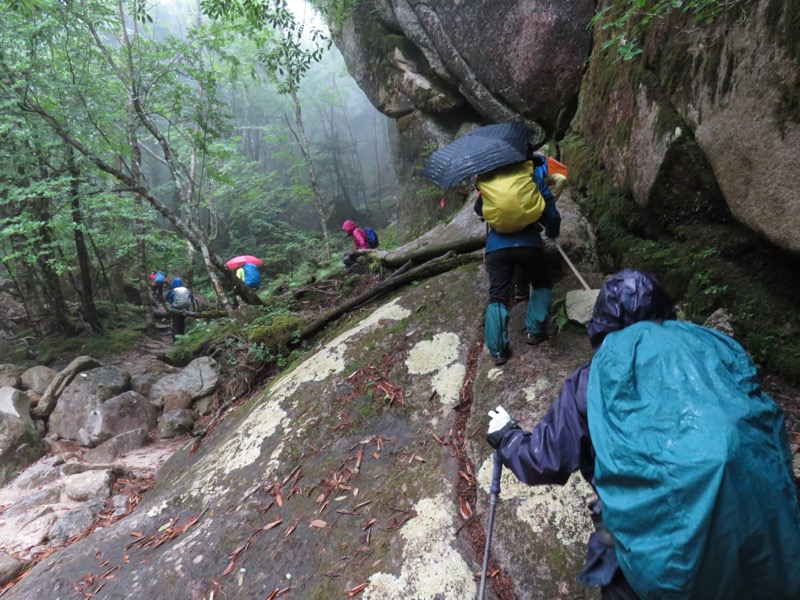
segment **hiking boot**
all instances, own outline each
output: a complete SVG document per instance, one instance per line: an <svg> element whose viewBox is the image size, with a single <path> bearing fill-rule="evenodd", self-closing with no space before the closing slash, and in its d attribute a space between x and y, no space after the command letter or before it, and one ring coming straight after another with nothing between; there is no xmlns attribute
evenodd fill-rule
<svg viewBox="0 0 800 600"><path fill-rule="evenodd" d="M498 355L492 355L492 358L496 366L500 366L506 363L509 359L511 354L510 349L508 349L502 353Z"/></svg>
<svg viewBox="0 0 800 600"><path fill-rule="evenodd" d="M541 331L537 333L527 333L526 343L530 345L537 345L548 340L556 335L559 329L553 323L548 321L544 325Z"/></svg>
<svg viewBox="0 0 800 600"><path fill-rule="evenodd" d="M529 295L529 285L514 285L514 301L522 301L528 299Z"/></svg>

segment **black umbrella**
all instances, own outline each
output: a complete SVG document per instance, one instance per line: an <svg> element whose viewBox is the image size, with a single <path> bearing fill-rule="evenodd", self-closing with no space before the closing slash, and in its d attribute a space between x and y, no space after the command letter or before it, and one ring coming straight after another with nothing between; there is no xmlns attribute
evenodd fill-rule
<svg viewBox="0 0 800 600"><path fill-rule="evenodd" d="M505 165L526 160L529 142L537 134L534 130L520 123L509 122L484 126L470 132L431 154L420 174L446 189L468 178Z"/></svg>

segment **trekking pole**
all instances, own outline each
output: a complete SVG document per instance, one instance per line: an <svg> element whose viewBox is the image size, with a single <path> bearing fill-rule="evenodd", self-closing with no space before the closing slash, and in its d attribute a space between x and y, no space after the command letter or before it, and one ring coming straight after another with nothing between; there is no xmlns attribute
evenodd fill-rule
<svg viewBox="0 0 800 600"><path fill-rule="evenodd" d="M490 505L485 547L482 570L481 581L479 591L478 600L483 600L484 596L488 569L489 557L496 505L499 503L500 484L502 469L502 465L499 453L495 451L493 457L494 461L492 479L490 487Z"/></svg>
<svg viewBox="0 0 800 600"><path fill-rule="evenodd" d="M556 240L551 238L555 246L561 255L573 272L580 282L584 287L586 291L590 291L590 288L566 254L560 245Z"/></svg>

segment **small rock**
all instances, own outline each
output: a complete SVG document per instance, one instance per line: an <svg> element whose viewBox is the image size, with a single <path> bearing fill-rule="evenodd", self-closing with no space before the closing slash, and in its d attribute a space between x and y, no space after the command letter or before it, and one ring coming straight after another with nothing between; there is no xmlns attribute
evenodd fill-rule
<svg viewBox="0 0 800 600"><path fill-rule="evenodd" d="M113 509L112 516L113 518L124 516L128 512L129 506L129 497L125 495L121 494L112 497L112 505Z"/></svg>
<svg viewBox="0 0 800 600"><path fill-rule="evenodd" d="M14 540L14 544L16 548L23 549L43 544L47 537L48 532L58 518L55 513L51 512L28 523L21 528Z"/></svg>
<svg viewBox="0 0 800 600"><path fill-rule="evenodd" d="M719 308L705 320L704 326L721 332L730 337L734 336L735 332L731 322L731 316L725 309Z"/></svg>
<svg viewBox="0 0 800 600"><path fill-rule="evenodd" d="M183 409L179 409L170 412L164 413L159 421L158 429L160 438L165 439L171 438L186 434L191 432L194 426L195 416L191 410Z"/></svg>
<svg viewBox="0 0 800 600"><path fill-rule="evenodd" d="M31 466L18 476L16 480L16 485L21 488L30 489L42 486L55 481L59 476L59 471L50 465L41 462Z"/></svg>
<svg viewBox="0 0 800 600"><path fill-rule="evenodd" d="M104 501L101 499L95 499L66 513L62 518L55 522L48 532L47 536L50 541L57 544L63 543L74 536L82 533L91 527L97 516L104 509Z"/></svg>
<svg viewBox="0 0 800 600"><path fill-rule="evenodd" d="M0 589L8 583L12 581L21 573L25 566L24 563L8 555L0 553Z"/></svg>
<svg viewBox="0 0 800 600"><path fill-rule="evenodd" d="M195 401L193 408L198 414L202 416L206 416L210 414L213 407L214 400L214 396L212 393L211 395L207 395Z"/></svg>
<svg viewBox="0 0 800 600"><path fill-rule="evenodd" d="M48 367L39 365L29 368L21 376L21 383L26 389L34 393L39 397L45 392L52 381L58 374L58 372Z"/></svg>
<svg viewBox="0 0 800 600"><path fill-rule="evenodd" d="M174 410L190 408L192 401L192 394L182 390L180 391L175 391L167 393L162 397L163 403L163 408L164 412L170 412Z"/></svg>
<svg viewBox="0 0 800 600"><path fill-rule="evenodd" d="M61 485L56 485L29 495L13 505L4 512L5 515L13 517L29 511L31 508L55 504L59 502L61 498Z"/></svg>
<svg viewBox="0 0 800 600"><path fill-rule="evenodd" d="M99 498L104 498L110 495L112 484L112 474L110 470L104 470L100 471L90 471L70 476L64 480L64 492L67 497L76 501L84 501Z"/></svg>
<svg viewBox="0 0 800 600"><path fill-rule="evenodd" d="M97 447L84 453L83 459L92 463L109 463L117 458L150 442L149 434L144 429L140 428L120 434L108 440Z"/></svg>

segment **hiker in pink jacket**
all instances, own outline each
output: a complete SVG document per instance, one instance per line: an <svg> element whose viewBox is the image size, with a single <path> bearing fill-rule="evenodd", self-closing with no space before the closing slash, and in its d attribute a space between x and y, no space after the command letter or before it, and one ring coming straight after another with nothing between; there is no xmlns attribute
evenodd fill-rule
<svg viewBox="0 0 800 600"><path fill-rule="evenodd" d="M363 229L357 227L354 221L350 220L346 220L342 226L342 230L347 234L352 236L354 240L356 250L370 249L371 247ZM346 267L351 267L355 262L355 258L351 257L350 252L346 252L344 255L343 260Z"/></svg>

